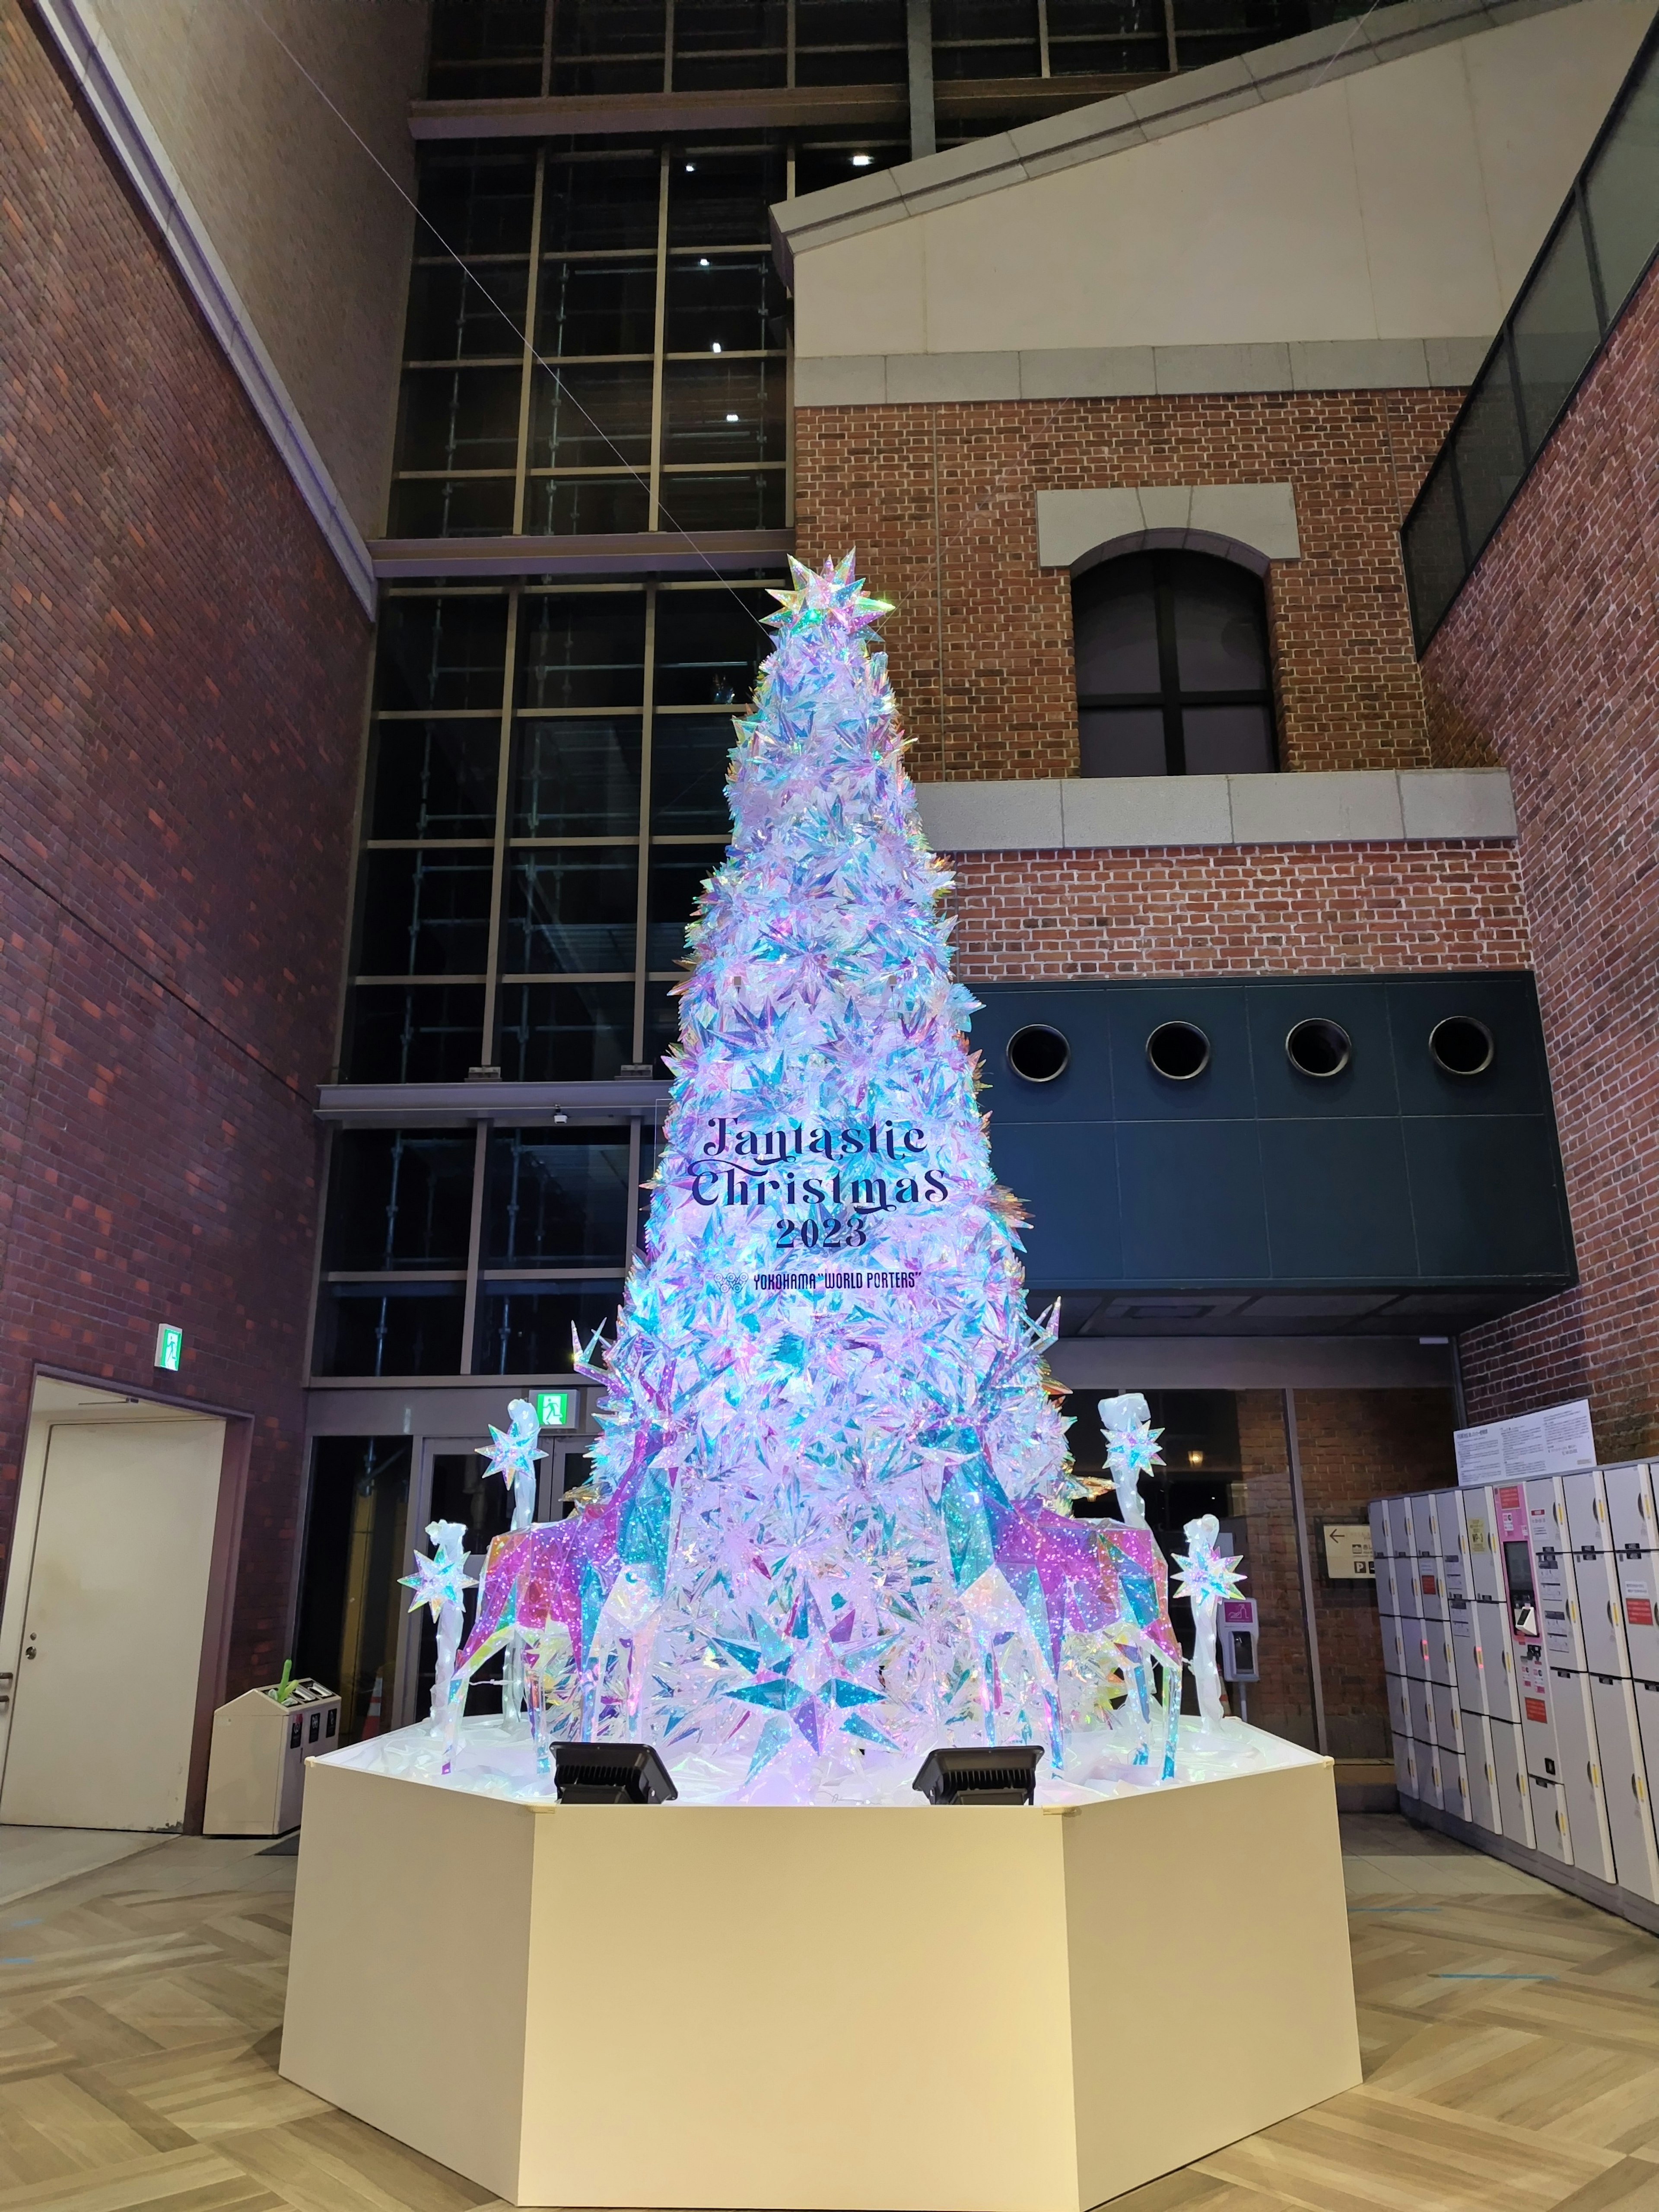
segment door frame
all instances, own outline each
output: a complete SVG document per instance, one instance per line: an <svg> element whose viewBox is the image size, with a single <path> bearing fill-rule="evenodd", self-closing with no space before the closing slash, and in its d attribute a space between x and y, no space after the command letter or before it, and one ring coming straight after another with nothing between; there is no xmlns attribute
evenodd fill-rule
<svg viewBox="0 0 1659 2212"><path fill-rule="evenodd" d="M33 1570L50 1434L53 1426L103 1426L99 1418L76 1421L69 1409L53 1410L38 1407L39 1385L45 1381L88 1391L111 1401L155 1405L179 1419L199 1417L222 1420L224 1429L187 1778L183 1833L202 1833L214 1712L225 1701L231 1629L253 1430L253 1416L244 1410L181 1396L177 1390L164 1390L39 1362L32 1367L17 1488L0 1592L0 1677L11 1676L4 1712L0 1717L0 1778L3 1766L23 1639L29 1577Z"/></svg>

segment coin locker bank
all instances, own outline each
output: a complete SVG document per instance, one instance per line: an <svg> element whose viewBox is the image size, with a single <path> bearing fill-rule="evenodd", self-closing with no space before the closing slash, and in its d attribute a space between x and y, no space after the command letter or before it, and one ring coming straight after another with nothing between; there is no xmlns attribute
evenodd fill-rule
<svg viewBox="0 0 1659 2212"><path fill-rule="evenodd" d="M1659 1781L1659 1526L1651 1466L1638 1462L1557 1476L1376 1500L1370 1509L1398 1786L1404 1812L1659 1932L1659 1849L1653 1814L1654 1784Z"/></svg>

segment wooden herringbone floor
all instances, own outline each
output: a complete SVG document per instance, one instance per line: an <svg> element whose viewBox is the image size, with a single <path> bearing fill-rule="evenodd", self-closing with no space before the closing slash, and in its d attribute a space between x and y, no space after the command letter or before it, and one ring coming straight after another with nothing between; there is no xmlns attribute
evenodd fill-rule
<svg viewBox="0 0 1659 2212"><path fill-rule="evenodd" d="M1485 1857L1382 1817L1344 1822L1366 2085L1118 2201L1122 2212L1659 2212L1659 1942ZM0 2211L40 2207L86 2212L455 2212L493 2202L485 2192L283 2081L276 2073L294 1861L245 1844L173 1838L18 1896L64 1864L86 1869L94 1844L0 1831ZM1249 1991L1215 1990L1249 2033Z"/></svg>

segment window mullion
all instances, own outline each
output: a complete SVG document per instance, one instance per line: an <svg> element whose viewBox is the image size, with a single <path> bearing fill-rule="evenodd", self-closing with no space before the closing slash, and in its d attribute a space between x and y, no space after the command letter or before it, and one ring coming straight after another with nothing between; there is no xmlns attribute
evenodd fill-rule
<svg viewBox="0 0 1659 2212"><path fill-rule="evenodd" d="M654 643L659 588L655 584L647 586L641 753L640 808L638 826L634 1013L630 1059L635 1066L643 1060L647 964L648 905L652 851L650 841L654 717Z"/></svg>
<svg viewBox="0 0 1659 2212"><path fill-rule="evenodd" d="M492 857L492 873L483 1030L479 1065L495 1065L496 1022L501 959L501 941L504 923L507 817L510 806L514 715L519 625L521 618L521 587L515 583L509 590L499 741L497 785Z"/></svg>
<svg viewBox="0 0 1659 2212"><path fill-rule="evenodd" d="M487 1164L492 1124L482 1119L477 1127L465 1288L459 1370L464 1376L472 1372Z"/></svg>
<svg viewBox="0 0 1659 2212"><path fill-rule="evenodd" d="M1154 600L1164 736L1166 774L1174 776L1186 773L1174 592L1166 561L1153 554Z"/></svg>
<svg viewBox="0 0 1659 2212"><path fill-rule="evenodd" d="M665 142L659 155L659 192L653 332L653 366L649 471L649 499L647 526L653 531L664 527L660 510L664 396L668 198L671 151Z"/></svg>
<svg viewBox="0 0 1659 2212"><path fill-rule="evenodd" d="M523 343L521 385L515 461L513 526L514 535L524 533L527 468L532 408L539 277L541 261L540 247L545 179L545 148L539 148L537 154Z"/></svg>

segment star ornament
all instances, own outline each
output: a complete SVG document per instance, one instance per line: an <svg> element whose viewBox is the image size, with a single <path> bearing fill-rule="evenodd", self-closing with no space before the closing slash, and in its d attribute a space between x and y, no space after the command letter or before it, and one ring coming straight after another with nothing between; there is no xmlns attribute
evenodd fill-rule
<svg viewBox="0 0 1659 2212"><path fill-rule="evenodd" d="M789 591L774 591L769 594L779 601L783 612L766 618L769 623L782 631L800 628L816 619L830 623L849 637L869 627L892 609L892 604L866 593L862 580L852 574L855 555L849 551L839 563L826 560L822 571L813 570L790 556L789 565L795 588Z"/></svg>
<svg viewBox="0 0 1659 2212"><path fill-rule="evenodd" d="M474 1447L477 1455L486 1458L485 1476L498 1474L511 1486L520 1474L528 1474L536 1462L548 1455L537 1449L539 1430L534 1407L526 1401L514 1401L508 1408L513 1426L505 1433L490 1424L491 1445Z"/></svg>
<svg viewBox="0 0 1659 2212"><path fill-rule="evenodd" d="M460 1560L440 1555L436 1559L415 1552L415 1574L398 1578L402 1585L412 1588L415 1593L408 1611L417 1612L422 1604L428 1604L435 1623L444 1605L461 1605L464 1590L476 1587L475 1579L465 1575Z"/></svg>
<svg viewBox="0 0 1659 2212"><path fill-rule="evenodd" d="M1164 1431L1143 1422L1124 1430L1109 1432L1108 1442L1108 1463L1115 1472L1138 1479L1154 1471L1163 1459L1158 1440Z"/></svg>
<svg viewBox="0 0 1659 2212"><path fill-rule="evenodd" d="M1238 1572L1242 1557L1220 1555L1207 1546L1195 1542L1190 1553L1176 1555L1175 1563L1179 1571L1176 1594L1188 1600L1195 1607L1206 1603L1218 1603L1240 1595L1244 1577Z"/></svg>

